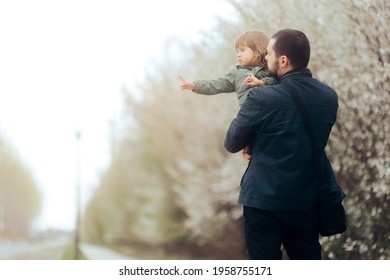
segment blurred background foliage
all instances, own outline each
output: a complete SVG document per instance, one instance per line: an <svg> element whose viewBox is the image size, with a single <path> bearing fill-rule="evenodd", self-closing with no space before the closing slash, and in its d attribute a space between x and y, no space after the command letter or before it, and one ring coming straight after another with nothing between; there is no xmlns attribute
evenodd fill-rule
<svg viewBox="0 0 390 280"><path fill-rule="evenodd" d="M164 256L175 258L210 259L246 259L242 225L241 206L236 203L241 177L246 167L240 153L231 155L222 148L225 132L238 110L238 103L234 94L222 94L218 96L201 96L180 89L177 75L181 74L190 80L214 78L226 73L236 64L234 42L237 35L248 30L260 30L270 35L282 28L295 28L304 31L310 39L312 47L310 67L315 77L335 88L339 95L339 115L326 149L334 167L339 183L348 195L345 204L348 215L348 229L345 234L321 239L324 259L390 259L389 187L390 183L390 64L390 2L386 0L300 1L288 0L226 0L234 9L234 14L228 19L216 18L213 26L201 33L200 40L195 43L185 41L185 37L168 38L161 58L150 62L144 77L135 88L123 89L123 110L113 142L111 163L101 175L98 185L84 212L82 224L82 240L123 249L132 248L153 252L149 258ZM29 236L35 219L40 212L41 196L28 167L24 165L6 138L0 136L0 238L15 238Z"/></svg>
<svg viewBox="0 0 390 280"><path fill-rule="evenodd" d="M246 255L242 233L241 207L236 203L240 179L246 167L240 153L233 155L227 153L223 147L225 132L238 110L235 94L224 94L217 96L202 96L180 90L177 75L181 74L190 80L213 78L227 73L235 64L234 38L246 30L261 30L270 35L282 28L295 28L304 31L311 41L312 49L310 68L315 76L335 88L339 94L340 111L327 150L340 184L348 195L345 204L348 215L348 231L342 235L322 239L324 259L390 259L389 210L390 160L389 150L390 102L390 3L386 0L302 1L284 0L225 0L234 7L235 13L229 20L216 19L213 27L203 33L199 42L191 45L183 39L171 38L167 41L163 58L153 62L144 79L139 81L137 87L123 90L124 107L121 122L121 133L113 144L111 165L101 174L100 183L86 208L83 219L83 237L86 241L121 247L136 246L195 259L246 259ZM33 215L36 208L35 204L24 215Z"/></svg>
<svg viewBox="0 0 390 280"><path fill-rule="evenodd" d="M0 238L10 238L15 239L22 238L29 235L34 220L40 212L41 202L41 195L28 167L24 166L22 162L18 157L16 152L8 141L3 136L0 140Z"/></svg>

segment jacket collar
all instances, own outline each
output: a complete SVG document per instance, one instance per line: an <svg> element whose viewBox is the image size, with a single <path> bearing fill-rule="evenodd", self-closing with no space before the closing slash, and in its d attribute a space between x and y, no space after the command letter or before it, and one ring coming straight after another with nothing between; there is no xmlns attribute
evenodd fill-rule
<svg viewBox="0 0 390 280"><path fill-rule="evenodd" d="M261 70L262 69L264 69L264 67L260 66L246 66L236 65L236 68L239 69L243 69L252 70L257 68Z"/></svg>
<svg viewBox="0 0 390 280"><path fill-rule="evenodd" d="M284 76L279 77L279 82L282 82L282 80L290 78L299 77L312 77L312 75L311 71L307 68L302 68L300 69L295 69L288 72L283 75Z"/></svg>

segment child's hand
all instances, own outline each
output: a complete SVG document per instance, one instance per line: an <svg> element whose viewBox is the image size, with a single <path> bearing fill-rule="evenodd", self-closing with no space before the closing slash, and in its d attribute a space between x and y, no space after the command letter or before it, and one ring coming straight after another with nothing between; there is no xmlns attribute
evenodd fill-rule
<svg viewBox="0 0 390 280"><path fill-rule="evenodd" d="M196 86L195 87L195 83L191 82L189 82L183 77L179 75L178 76L180 80L180 83L181 89L186 90L194 90Z"/></svg>
<svg viewBox="0 0 390 280"><path fill-rule="evenodd" d="M249 164L250 161L252 157L251 152L251 150L249 146L246 146L243 150L243 158L245 163Z"/></svg>
<svg viewBox="0 0 390 280"><path fill-rule="evenodd" d="M249 73L247 78L244 81L245 85L254 87L259 86L263 86L264 84L264 82L263 81L258 79L251 73Z"/></svg>

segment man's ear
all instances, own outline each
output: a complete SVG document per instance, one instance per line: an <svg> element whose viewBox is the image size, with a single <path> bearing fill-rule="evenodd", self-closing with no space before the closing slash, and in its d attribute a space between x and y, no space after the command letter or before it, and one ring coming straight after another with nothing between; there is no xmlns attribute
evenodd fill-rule
<svg viewBox="0 0 390 280"><path fill-rule="evenodd" d="M280 66L283 68L287 68L289 64L289 58L288 60L287 56L283 55L281 57L280 55L279 62Z"/></svg>

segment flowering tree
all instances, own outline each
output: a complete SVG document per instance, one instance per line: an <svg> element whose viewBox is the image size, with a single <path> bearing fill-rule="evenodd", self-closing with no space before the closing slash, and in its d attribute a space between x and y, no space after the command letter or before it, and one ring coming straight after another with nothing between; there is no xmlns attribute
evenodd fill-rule
<svg viewBox="0 0 390 280"><path fill-rule="evenodd" d="M15 238L26 237L30 233L31 227L40 209L41 204L40 195L33 179L27 168L25 168L11 147L9 143L0 138L0 237Z"/></svg>

